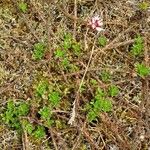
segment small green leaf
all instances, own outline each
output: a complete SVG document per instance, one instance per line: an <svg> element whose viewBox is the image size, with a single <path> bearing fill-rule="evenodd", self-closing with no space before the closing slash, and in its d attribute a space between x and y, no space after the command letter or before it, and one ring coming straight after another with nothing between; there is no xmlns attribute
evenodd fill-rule
<svg viewBox="0 0 150 150"><path fill-rule="evenodd" d="M112 97L117 96L119 93L119 88L117 86L113 85L109 87L109 95Z"/></svg>
<svg viewBox="0 0 150 150"><path fill-rule="evenodd" d="M108 82L111 78L111 77L110 73L106 71L102 71L100 75L103 82Z"/></svg>
<svg viewBox="0 0 150 150"><path fill-rule="evenodd" d="M37 86L36 88L36 92L38 96L42 97L42 96L46 91L48 88L48 82L46 81L40 81Z"/></svg>
<svg viewBox="0 0 150 150"><path fill-rule="evenodd" d="M71 34L67 33L65 33L64 37L63 41L64 39L63 44L64 45L62 45L65 50L67 50L71 48L72 44L72 38Z"/></svg>
<svg viewBox="0 0 150 150"><path fill-rule="evenodd" d="M57 107L61 99L59 92L54 91L54 92L49 93L48 98L51 103L51 105L55 107L56 105Z"/></svg>
<svg viewBox="0 0 150 150"><path fill-rule="evenodd" d="M144 45L143 44L143 40L141 36L139 34L136 39L135 37L135 41L132 47L131 48L131 54L134 56L140 56L143 52Z"/></svg>
<svg viewBox="0 0 150 150"><path fill-rule="evenodd" d="M17 109L18 111L18 106L16 105L15 104L12 100L9 100L7 104L7 106L6 110L2 115L1 113L2 119L4 122L6 124L10 127L14 129L19 130L21 129L21 125L19 119L19 115Z"/></svg>
<svg viewBox="0 0 150 150"><path fill-rule="evenodd" d="M64 58L62 61L62 64L65 69L70 66L70 60L69 62L68 58Z"/></svg>
<svg viewBox="0 0 150 150"><path fill-rule="evenodd" d="M35 138L40 139L44 138L46 136L45 129L43 126L38 125L35 130L34 129L33 135Z"/></svg>
<svg viewBox="0 0 150 150"><path fill-rule="evenodd" d="M136 70L139 76L144 77L148 76L150 73L150 67L148 67L143 64L136 63L138 64L135 65L136 69Z"/></svg>
<svg viewBox="0 0 150 150"><path fill-rule="evenodd" d="M39 60L42 59L45 53L45 48L46 48L45 44L41 42L42 43L36 43L34 46L33 57L35 60Z"/></svg>
<svg viewBox="0 0 150 150"><path fill-rule="evenodd" d="M142 10L146 10L150 7L150 3L146 2L140 2L139 4L139 8Z"/></svg>
<svg viewBox="0 0 150 150"><path fill-rule="evenodd" d="M51 119L47 119L45 122L45 126L47 127L51 127L54 122L55 121Z"/></svg>
<svg viewBox="0 0 150 150"><path fill-rule="evenodd" d="M29 121L25 120L23 120L22 123L23 128L30 136L32 134L35 128Z"/></svg>
<svg viewBox="0 0 150 150"><path fill-rule="evenodd" d="M105 96L105 92L100 88L97 88L96 92L95 99L100 99Z"/></svg>
<svg viewBox="0 0 150 150"><path fill-rule="evenodd" d="M101 101L101 107L102 111L106 112L110 112L112 109L112 104L110 100L104 99L102 100Z"/></svg>
<svg viewBox="0 0 150 150"><path fill-rule="evenodd" d="M100 36L98 39L99 45L103 47L106 46L107 42L107 38L104 36Z"/></svg>
<svg viewBox="0 0 150 150"><path fill-rule="evenodd" d="M7 109L10 111L14 111L15 107L15 105L13 101L14 100L9 100L7 104Z"/></svg>
<svg viewBox="0 0 150 150"><path fill-rule="evenodd" d="M81 47L80 43L79 43L76 42L72 44L72 48L75 54L75 55L79 56L81 53Z"/></svg>
<svg viewBox="0 0 150 150"><path fill-rule="evenodd" d="M57 49L54 53L56 58L63 58L65 55L65 51L60 49Z"/></svg>
<svg viewBox="0 0 150 150"><path fill-rule="evenodd" d="M96 86L97 85L97 81L95 79L91 79L90 82L93 86Z"/></svg>
<svg viewBox="0 0 150 150"><path fill-rule="evenodd" d="M88 113L87 116L89 122L90 122L96 119L97 118L99 113L102 112L108 112L112 111L112 102L106 98L104 97L106 96L104 92L99 88L98 88L95 95L94 99L88 104L86 104L85 109Z"/></svg>
<svg viewBox="0 0 150 150"><path fill-rule="evenodd" d="M46 120L50 118L52 114L51 109L51 108L44 106L44 107L40 109L39 114L40 114L42 119Z"/></svg>
<svg viewBox="0 0 150 150"><path fill-rule="evenodd" d="M21 2L20 2L18 6L20 10L24 13L27 11L27 3Z"/></svg>
<svg viewBox="0 0 150 150"><path fill-rule="evenodd" d="M95 111L91 110L90 110L87 115L87 118L89 122L93 122L91 121L96 120L97 114Z"/></svg>
<svg viewBox="0 0 150 150"><path fill-rule="evenodd" d="M21 102L17 108L17 112L19 116L26 116L29 112L29 105L24 102L22 102L22 104Z"/></svg>

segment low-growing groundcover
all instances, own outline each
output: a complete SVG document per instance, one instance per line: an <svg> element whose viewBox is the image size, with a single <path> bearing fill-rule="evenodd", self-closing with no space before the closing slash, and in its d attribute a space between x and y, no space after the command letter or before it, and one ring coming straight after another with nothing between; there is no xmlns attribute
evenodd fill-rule
<svg viewBox="0 0 150 150"><path fill-rule="evenodd" d="M124 1L90 1L86 0L82 1L35 1L9 1L7 0L0 3L0 105L0 149L20 149L69 150L98 150L102 149L110 150L114 149L129 150L147 150L150 148L149 141L149 117L150 69L149 56L150 58L149 27L149 1L136 2Z"/></svg>

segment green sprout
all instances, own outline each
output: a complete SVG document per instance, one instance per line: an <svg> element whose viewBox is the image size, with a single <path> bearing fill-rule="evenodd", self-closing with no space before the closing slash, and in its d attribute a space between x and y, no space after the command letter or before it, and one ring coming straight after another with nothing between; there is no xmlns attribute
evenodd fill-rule
<svg viewBox="0 0 150 150"><path fill-rule="evenodd" d="M81 47L80 43L75 42L72 44L72 48L76 56L79 56L81 53Z"/></svg>
<svg viewBox="0 0 150 150"><path fill-rule="evenodd" d="M119 93L119 88L117 86L113 85L112 84L109 88L109 92L108 90L110 96L113 97L118 95Z"/></svg>
<svg viewBox="0 0 150 150"><path fill-rule="evenodd" d="M52 109L46 106L44 106L44 107L40 109L39 114L40 114L42 119L46 120L51 117L52 114L51 110Z"/></svg>
<svg viewBox="0 0 150 150"><path fill-rule="evenodd" d="M143 46L143 41L142 37L138 35L136 39L135 37L135 41L132 47L131 48L131 54L134 56L140 56L143 52L144 44Z"/></svg>
<svg viewBox="0 0 150 150"><path fill-rule="evenodd" d="M93 121L94 119L95 121L98 116L100 112L110 112L112 109L112 105L111 101L106 98L105 96L105 92L102 90L98 88L95 95L94 99L90 102L91 103L86 105L86 109L88 110L87 118L89 122Z"/></svg>
<svg viewBox="0 0 150 150"><path fill-rule="evenodd" d="M102 47L106 46L107 42L107 38L105 36L101 36L98 38L98 42L101 47Z"/></svg>
<svg viewBox="0 0 150 150"><path fill-rule="evenodd" d="M134 66L136 67L137 74L142 77L145 77L149 75L150 73L150 67L148 67L141 63L142 64L138 63Z"/></svg>
<svg viewBox="0 0 150 150"><path fill-rule="evenodd" d="M45 53L45 51L46 47L44 43L40 42L42 43L36 43L34 46L33 54L33 58L36 60L38 60L42 59Z"/></svg>
<svg viewBox="0 0 150 150"><path fill-rule="evenodd" d="M147 2L140 2L139 4L139 8L142 10L147 10L150 6L150 4Z"/></svg>
<svg viewBox="0 0 150 150"><path fill-rule="evenodd" d="M37 86L36 89L36 94L41 97L43 96L48 88L48 82L46 81L40 81Z"/></svg>
<svg viewBox="0 0 150 150"><path fill-rule="evenodd" d="M27 120L23 120L22 122L22 126L25 131L30 135L32 134L35 128L33 125L34 124L32 124L28 121Z"/></svg>
<svg viewBox="0 0 150 150"><path fill-rule="evenodd" d="M20 10L24 13L26 12L28 8L27 7L27 3L23 2L20 2L18 6Z"/></svg>
<svg viewBox="0 0 150 150"><path fill-rule="evenodd" d="M48 98L51 103L52 106L55 107L59 105L61 98L59 92L55 91L50 93L49 92Z"/></svg>
<svg viewBox="0 0 150 150"><path fill-rule="evenodd" d="M106 71L102 71L100 75L101 78L103 82L108 82L111 78L111 77L110 73Z"/></svg>
<svg viewBox="0 0 150 150"><path fill-rule="evenodd" d="M73 41L72 36L70 33L65 33L64 35L63 44L62 45L65 50L66 50L70 49L72 45L72 39Z"/></svg>
<svg viewBox="0 0 150 150"><path fill-rule="evenodd" d="M54 53L56 58L64 58L65 54L65 51L61 49L57 49Z"/></svg>
<svg viewBox="0 0 150 150"><path fill-rule="evenodd" d="M20 130L21 129L20 116L27 116L29 112L29 105L24 102L19 102L18 104L13 102L12 100L9 100L7 104L6 111L1 115L2 117L2 121L3 119L4 123L8 125L8 126L17 130Z"/></svg>
<svg viewBox="0 0 150 150"><path fill-rule="evenodd" d="M38 139L41 139L45 137L46 135L45 131L45 127L38 125L34 131L33 132L33 136Z"/></svg>

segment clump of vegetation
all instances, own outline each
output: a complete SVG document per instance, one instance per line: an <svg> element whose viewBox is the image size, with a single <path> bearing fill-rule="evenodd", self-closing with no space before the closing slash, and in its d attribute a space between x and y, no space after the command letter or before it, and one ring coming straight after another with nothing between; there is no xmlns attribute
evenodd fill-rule
<svg viewBox="0 0 150 150"><path fill-rule="evenodd" d="M44 138L46 136L45 127L41 125L34 125L27 120L25 119L23 120L21 121L23 122L21 122L23 130L25 131L31 136L38 140Z"/></svg>
<svg viewBox="0 0 150 150"><path fill-rule="evenodd" d="M44 43L40 42L41 43L36 43L34 46L33 55L33 57L35 60L39 60L43 58L45 54L46 48L46 47Z"/></svg>
<svg viewBox="0 0 150 150"><path fill-rule="evenodd" d="M112 85L109 87L109 91L108 92L111 97L117 96L119 93L119 88L117 86L113 85Z"/></svg>
<svg viewBox="0 0 150 150"><path fill-rule="evenodd" d="M39 109L38 114L40 114L40 118L42 122L43 121L45 127L50 127L54 122L55 121L51 118L53 117L52 110L57 107L59 106L61 98L60 93L56 90L54 89L56 88L50 85L49 84L46 80L40 80L35 89L36 93L36 97L37 95L41 100L39 101L42 101L44 96L44 99L45 103L43 107L40 106L40 111Z"/></svg>
<svg viewBox="0 0 150 150"><path fill-rule="evenodd" d="M81 44L77 42L73 42L72 47L73 51L76 56L80 56L81 52Z"/></svg>
<svg viewBox="0 0 150 150"><path fill-rule="evenodd" d="M45 80L41 80L37 85L35 89L37 96L42 97L44 94L48 89L48 82Z"/></svg>
<svg viewBox="0 0 150 150"><path fill-rule="evenodd" d="M72 35L69 33L65 33L62 39L62 41L56 50L55 49L54 55L56 59L60 59L59 60L61 67L62 68L65 70L71 71L75 71L78 70L78 67L74 64L70 61L72 61L71 58L73 56L78 56L76 57L80 56L81 52L81 44L73 39Z"/></svg>
<svg viewBox="0 0 150 150"><path fill-rule="evenodd" d="M42 121L43 119L44 124L46 127L50 127L54 122L52 118L52 113L51 109L53 109L49 106L48 108L48 106L44 106L44 107L40 109L38 113L40 114Z"/></svg>
<svg viewBox="0 0 150 150"><path fill-rule="evenodd" d="M149 75L150 73L150 67L145 66L143 63L138 63L134 66L136 67L137 74L142 77L145 77Z"/></svg>
<svg viewBox="0 0 150 150"><path fill-rule="evenodd" d="M18 6L21 12L22 11L24 14L26 12L28 8L27 7L27 3L23 2L20 2L18 5Z"/></svg>
<svg viewBox="0 0 150 150"><path fill-rule="evenodd" d="M45 137L46 136L45 127L44 127L40 125L36 126L35 130L33 132L33 136L38 139L41 139Z"/></svg>
<svg viewBox="0 0 150 150"><path fill-rule="evenodd" d="M26 131L30 136L32 134L35 128L36 127L27 120L25 118L24 121L23 119L21 123L22 125L24 131Z"/></svg>
<svg viewBox="0 0 150 150"><path fill-rule="evenodd" d="M54 52L56 58L64 58L65 56L65 51L62 49L59 48L55 50L57 51Z"/></svg>
<svg viewBox="0 0 150 150"><path fill-rule="evenodd" d="M144 45L143 44L143 39L139 34L136 39L135 37L135 42L131 48L131 54L134 56L140 56L143 52Z"/></svg>
<svg viewBox="0 0 150 150"><path fill-rule="evenodd" d="M4 122L4 123L13 128L18 130L18 129L20 130L21 128L20 117L27 116L29 112L29 108L30 108L28 104L24 102L20 102L16 103L12 100L9 100L7 104L6 110L5 111L2 115L2 119Z"/></svg>
<svg viewBox="0 0 150 150"><path fill-rule="evenodd" d="M148 92L143 90L141 82L145 80L148 81L150 73L150 67L148 63L149 58L148 47L149 49L148 24L149 18L148 13L150 6L148 0L135 3L132 1L119 1L119 6L112 0L105 5L98 1L94 2L87 0L79 1L74 5L74 1L58 1L51 3L48 1L38 1L12 0L2 0L0 3L0 31L1 35L0 42L0 79L0 114L0 138L0 147L7 149L43 149L80 149L84 150L91 149L122 149L122 145L126 149L136 149L135 138L142 149L148 149L148 140L146 135L140 135L138 131L131 131L137 128L147 130L147 126L143 127L142 121L143 117L139 116L143 111L148 109L147 101L142 98L148 97ZM144 112L144 119L148 118L148 114ZM97 133L97 129L102 129L102 133ZM16 100L19 98L23 98L28 100ZM40 36L37 41L35 35ZM10 97L15 99L7 101ZM103 53L100 49L106 50ZM143 17L141 21L137 20ZM15 10L17 5L18 11ZM125 101L120 100L122 97ZM122 23L123 19L126 22ZM136 138L139 134L139 139ZM126 50L130 51L128 54ZM130 43L134 40L133 44ZM133 38L137 32L137 35Z"/></svg>
<svg viewBox="0 0 150 150"><path fill-rule="evenodd" d="M104 82L109 82L111 78L111 76L109 72L107 71L102 71L100 74L101 80Z"/></svg>
<svg viewBox="0 0 150 150"><path fill-rule="evenodd" d="M52 106L55 107L59 105L61 98L59 92L55 91L51 92L50 92L48 96L48 98Z"/></svg>
<svg viewBox="0 0 150 150"><path fill-rule="evenodd" d="M93 86L96 86L97 85L97 81L95 79L91 79L90 82Z"/></svg>
<svg viewBox="0 0 150 150"><path fill-rule="evenodd" d="M88 121L90 122L94 120L98 117L100 112L110 112L112 109L112 105L111 101L107 98L106 93L102 90L98 88L95 94L95 95L94 99L90 102L91 103L86 105L86 109L88 110L87 117Z"/></svg>
<svg viewBox="0 0 150 150"><path fill-rule="evenodd" d="M147 2L140 2L138 6L139 6L139 9L143 10L147 10L150 6L150 4Z"/></svg>
<svg viewBox="0 0 150 150"><path fill-rule="evenodd" d="M98 42L101 47L102 47L106 46L107 42L107 38L105 36L101 36L98 38Z"/></svg>

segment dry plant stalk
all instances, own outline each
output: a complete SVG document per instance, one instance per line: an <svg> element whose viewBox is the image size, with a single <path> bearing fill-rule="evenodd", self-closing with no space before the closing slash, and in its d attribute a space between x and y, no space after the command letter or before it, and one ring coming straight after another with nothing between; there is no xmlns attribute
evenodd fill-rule
<svg viewBox="0 0 150 150"><path fill-rule="evenodd" d="M85 77L87 73L92 59L94 52L95 45L97 38L98 34L99 35L98 33L95 37L91 52L88 63L86 67L82 78L77 92L76 95L76 97L73 103L72 114L71 112L71 117L68 122L68 124L71 124L72 125L75 120L76 114L76 109L78 108L76 108L78 104L78 102L80 95L80 91L84 81Z"/></svg>

